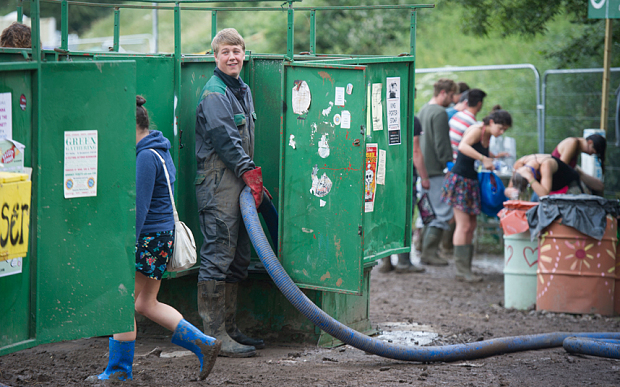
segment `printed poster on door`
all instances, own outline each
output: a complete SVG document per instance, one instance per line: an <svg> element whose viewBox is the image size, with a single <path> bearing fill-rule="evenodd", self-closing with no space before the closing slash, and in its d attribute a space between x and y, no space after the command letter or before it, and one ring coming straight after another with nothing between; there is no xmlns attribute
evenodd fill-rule
<svg viewBox="0 0 620 387"><path fill-rule="evenodd" d="M98 131L66 131L64 138L64 178L63 182L65 198L88 197L97 196L98 136Z"/></svg>
<svg viewBox="0 0 620 387"><path fill-rule="evenodd" d="M400 85L400 77L389 77L386 79L387 89L387 107L386 112L388 124L388 145L399 145L401 141L400 112L400 98L401 94Z"/></svg>
<svg viewBox="0 0 620 387"><path fill-rule="evenodd" d="M374 206L376 187L377 164L378 160L378 144L366 144L365 180L365 212L374 212Z"/></svg>

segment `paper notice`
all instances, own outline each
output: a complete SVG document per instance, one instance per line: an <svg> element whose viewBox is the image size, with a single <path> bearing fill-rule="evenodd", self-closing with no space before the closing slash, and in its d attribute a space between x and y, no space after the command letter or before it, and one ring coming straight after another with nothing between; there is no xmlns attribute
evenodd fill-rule
<svg viewBox="0 0 620 387"><path fill-rule="evenodd" d="M11 101L12 94L9 92L5 93L0 93L0 139L5 139L3 138L12 139L12 99Z"/></svg>
<svg viewBox="0 0 620 387"><path fill-rule="evenodd" d="M400 77L388 77L386 81L387 85L387 108L388 140L389 145L397 145L401 143L400 124Z"/></svg>
<svg viewBox="0 0 620 387"><path fill-rule="evenodd" d="M378 164L377 169L377 184L385 185L386 160L386 150L379 150Z"/></svg>
<svg viewBox="0 0 620 387"><path fill-rule="evenodd" d="M346 129L350 129L351 121L351 115L349 111L343 110L341 113L341 128Z"/></svg>
<svg viewBox="0 0 620 387"><path fill-rule="evenodd" d="M345 88L343 87L336 87L335 90L335 100L334 104L337 106L341 106L344 107L345 103Z"/></svg>
<svg viewBox="0 0 620 387"><path fill-rule="evenodd" d="M367 104L366 109L367 113L366 120L366 136L370 137L371 131L371 124L372 126L371 117L371 85L372 84L368 83L367 88Z"/></svg>
<svg viewBox="0 0 620 387"><path fill-rule="evenodd" d="M374 212L374 206L376 187L377 164L378 150L378 144L366 144L365 178L364 176L365 183L365 212Z"/></svg>
<svg viewBox="0 0 620 387"><path fill-rule="evenodd" d="M383 130L382 111L382 83L376 83L372 85L372 123L373 131L379 131Z"/></svg>
<svg viewBox="0 0 620 387"><path fill-rule="evenodd" d="M97 196L97 176L98 154L98 131L66 131L64 138L64 197L69 198Z"/></svg>
<svg viewBox="0 0 620 387"><path fill-rule="evenodd" d="M292 104L294 113L300 115L305 113L308 111L311 101L311 95L309 87L306 81L301 81L297 80L294 81L295 85L292 90Z"/></svg>

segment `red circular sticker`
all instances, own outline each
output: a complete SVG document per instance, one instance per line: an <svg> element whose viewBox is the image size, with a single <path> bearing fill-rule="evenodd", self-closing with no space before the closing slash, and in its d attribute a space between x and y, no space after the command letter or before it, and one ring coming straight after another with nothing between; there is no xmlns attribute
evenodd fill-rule
<svg viewBox="0 0 620 387"><path fill-rule="evenodd" d="M26 108L27 103L26 98L24 94L23 93L20 97L20 108L24 111Z"/></svg>

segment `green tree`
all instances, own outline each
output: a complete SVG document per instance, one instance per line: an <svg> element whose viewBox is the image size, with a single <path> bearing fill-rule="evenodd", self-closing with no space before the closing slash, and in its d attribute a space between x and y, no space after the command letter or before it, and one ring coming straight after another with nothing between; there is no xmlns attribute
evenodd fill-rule
<svg viewBox="0 0 620 387"><path fill-rule="evenodd" d="M557 67L561 68L570 67L590 67L601 66L603 58L604 38L604 20L587 19L588 2L581 0L506 0L502 1L492 0L443 0L444 2L461 5L470 17L462 19L462 29L466 33L478 36L486 36L495 32L503 36L517 35L527 39L543 36L547 34L549 23L558 18L568 18L576 29L581 32L576 36L567 36L565 40L556 46L546 49L542 53L556 62ZM615 42L620 41L620 26L618 22L613 29L613 38ZM620 57L616 56L612 61L614 66L620 65Z"/></svg>

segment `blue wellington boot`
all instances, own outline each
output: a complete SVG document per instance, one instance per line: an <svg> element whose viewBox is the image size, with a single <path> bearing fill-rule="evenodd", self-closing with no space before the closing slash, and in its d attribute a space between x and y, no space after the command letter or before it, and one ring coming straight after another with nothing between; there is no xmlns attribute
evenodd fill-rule
<svg viewBox="0 0 620 387"><path fill-rule="evenodd" d="M222 342L212 337L206 335L183 318L177 326L172 337L172 343L180 346L191 351L199 358L200 364L200 372L199 379L204 380L210 373L214 365L221 347Z"/></svg>
<svg viewBox="0 0 620 387"><path fill-rule="evenodd" d="M109 380L115 380L124 381L133 379L132 371L133 357L134 359L135 340L131 341L119 341L109 338L109 361L106 369L101 375L88 377L86 381Z"/></svg>

